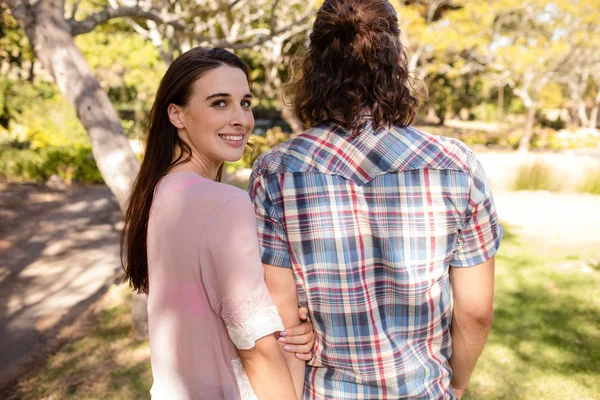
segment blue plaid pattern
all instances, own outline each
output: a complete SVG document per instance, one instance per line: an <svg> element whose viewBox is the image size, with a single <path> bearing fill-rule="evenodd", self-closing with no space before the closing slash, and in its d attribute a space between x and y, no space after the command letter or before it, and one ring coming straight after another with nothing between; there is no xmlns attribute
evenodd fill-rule
<svg viewBox="0 0 600 400"><path fill-rule="evenodd" d="M451 295L448 267L467 267L480 264L494 255L499 245L501 232L489 186L482 168L472 152L461 141L429 135L411 127L373 130L369 121L357 137L334 124L325 124L287 141L261 156L255 163L248 190L254 202L263 263L293 269L300 303L308 307L316 336L313 359L307 364L304 399L451 399L455 396L449 386L451 371L448 362L451 351Z"/></svg>

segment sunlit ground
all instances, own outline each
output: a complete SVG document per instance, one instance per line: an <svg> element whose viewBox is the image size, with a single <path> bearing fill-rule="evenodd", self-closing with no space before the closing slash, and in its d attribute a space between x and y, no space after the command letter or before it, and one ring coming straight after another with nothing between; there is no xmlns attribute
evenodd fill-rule
<svg viewBox="0 0 600 400"><path fill-rule="evenodd" d="M512 233L510 227L505 225L505 238L497 258L496 310L493 330L487 346L474 374L465 399L517 399L580 400L600 398L600 298L597 293L600 286L600 248L570 250L558 247L542 254L535 243L526 242ZM21 381L12 399L120 399L147 398L151 383L148 342L136 342L128 337L130 327L128 291L122 286L112 287L95 317L97 321L83 338L65 347Z"/></svg>
<svg viewBox="0 0 600 400"><path fill-rule="evenodd" d="M487 345L473 376L467 399L579 399L600 399L600 300L598 293L600 286L600 248L578 249L577 254L559 247L543 255L534 243L527 244L512 234L508 226L502 246L497 258L495 310L494 326Z"/></svg>

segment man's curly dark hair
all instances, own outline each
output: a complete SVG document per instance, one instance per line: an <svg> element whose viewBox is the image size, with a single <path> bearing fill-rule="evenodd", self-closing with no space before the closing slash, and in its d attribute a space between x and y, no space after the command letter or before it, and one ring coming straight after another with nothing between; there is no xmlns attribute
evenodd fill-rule
<svg viewBox="0 0 600 400"><path fill-rule="evenodd" d="M419 102L411 93L411 78L408 70L406 53L400 41L400 33L396 12L387 0L327 0L318 11L310 37L308 53L296 60L296 67L292 69L291 79L286 86L286 95L300 120L311 127L330 120L347 129L356 131L360 127L362 118L369 113L376 128L383 126L406 126L413 122Z"/></svg>

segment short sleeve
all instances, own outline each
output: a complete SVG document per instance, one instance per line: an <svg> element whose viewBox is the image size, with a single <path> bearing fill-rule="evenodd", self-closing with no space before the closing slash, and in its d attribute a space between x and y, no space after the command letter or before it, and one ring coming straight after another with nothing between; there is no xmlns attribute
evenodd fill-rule
<svg viewBox="0 0 600 400"><path fill-rule="evenodd" d="M261 258L263 263L280 267L291 268L292 266L285 228L279 217L274 201L268 193L263 175L258 171L256 163L249 181L248 192L252 201L254 202L254 211L256 216L259 248Z"/></svg>
<svg viewBox="0 0 600 400"><path fill-rule="evenodd" d="M249 349L255 346L257 340L270 334L285 329L266 286L262 264L259 258L255 219L251 204L245 193L242 192L221 205L203 233L203 253L201 257L201 275L213 310L223 319L231 339L238 349Z"/></svg>
<svg viewBox="0 0 600 400"><path fill-rule="evenodd" d="M462 226L450 265L454 267L471 267L482 263L494 256L499 247L502 235L502 230L498 218L493 198L488 181L482 166L473 153L469 171L470 190L468 202Z"/></svg>

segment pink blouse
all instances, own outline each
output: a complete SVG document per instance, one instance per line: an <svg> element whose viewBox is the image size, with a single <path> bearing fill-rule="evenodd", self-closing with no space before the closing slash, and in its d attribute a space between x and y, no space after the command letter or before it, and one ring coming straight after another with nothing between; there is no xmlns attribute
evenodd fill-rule
<svg viewBox="0 0 600 400"><path fill-rule="evenodd" d="M151 391L152 398L158 400L217 399L256 399L236 349L254 348L256 340L284 328L264 282L264 274L258 251L255 216L248 194L232 186L211 181L193 173L176 173L164 176L156 189L149 220L147 241L149 280L148 308L151 361L154 381Z"/></svg>

